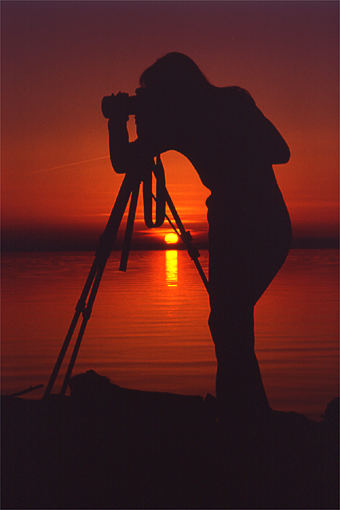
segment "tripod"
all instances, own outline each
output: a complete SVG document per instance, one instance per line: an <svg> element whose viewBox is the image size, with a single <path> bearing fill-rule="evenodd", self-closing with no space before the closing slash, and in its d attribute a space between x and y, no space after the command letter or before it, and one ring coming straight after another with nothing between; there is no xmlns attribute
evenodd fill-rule
<svg viewBox="0 0 340 510"><path fill-rule="evenodd" d="M123 247L121 257L120 268L121 272L126 270L140 186L143 181L144 207L144 213L147 226L160 226L165 217L171 226L182 240L199 273L207 291L209 292L208 282L206 276L198 259L199 255L197 248L192 245L190 233L185 230L165 185L164 170L159 155L156 162L153 166L152 170L142 177L131 172L126 174L119 191L108 221L103 233L100 238L93 262L79 299L76 306L74 315L48 382L43 398L47 398L50 395L79 319L82 314L82 320L78 334L66 372L60 393L61 395L65 394L79 350L86 327L91 315L92 310L101 279L108 259L117 236L118 230L128 203L131 196ZM156 178L157 186L156 197L152 194L152 171ZM156 201L156 223L152 222L152 200ZM176 227L165 212L165 204L167 204L175 221Z"/></svg>

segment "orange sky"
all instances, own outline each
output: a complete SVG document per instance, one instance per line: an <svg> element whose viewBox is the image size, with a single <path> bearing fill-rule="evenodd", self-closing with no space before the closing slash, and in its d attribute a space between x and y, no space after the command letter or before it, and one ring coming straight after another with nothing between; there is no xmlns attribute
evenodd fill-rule
<svg viewBox="0 0 340 510"><path fill-rule="evenodd" d="M91 247L104 226L122 179L113 172L108 157L107 122L100 113L101 97L120 90L133 93L142 70L168 51L182 51L194 59L214 85L239 85L250 91L260 109L272 120L288 142L292 155L289 164L274 168L291 215L295 238L335 238L338 229L338 2L294 2L2 2L2 210L3 228L10 248ZM169 190L183 222L198 239L207 230L205 200L209 192L203 187L189 162L182 155L172 152L163 156ZM150 239L156 235L146 231L141 221L136 222L140 237Z"/></svg>

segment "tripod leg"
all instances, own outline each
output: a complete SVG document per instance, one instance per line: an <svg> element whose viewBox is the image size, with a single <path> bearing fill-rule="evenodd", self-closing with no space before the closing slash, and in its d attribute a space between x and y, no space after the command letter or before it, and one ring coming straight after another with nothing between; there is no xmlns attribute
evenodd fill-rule
<svg viewBox="0 0 340 510"><path fill-rule="evenodd" d="M77 304L75 312L68 331L48 383L43 398L49 397L58 374L78 321L80 314L84 311L87 297L91 289L95 277L102 260L107 259L110 253L113 242L116 235L124 213L131 193L135 186L136 181L136 177L127 174L124 179L118 194L107 224L101 237L99 245L96 251L95 258L93 263L79 300Z"/></svg>
<svg viewBox="0 0 340 510"><path fill-rule="evenodd" d="M127 222L123 247L121 257L120 265L119 270L125 272L127 268L127 264L130 248L134 222L138 199L140 182L138 182L132 193L129 211Z"/></svg>
<svg viewBox="0 0 340 510"><path fill-rule="evenodd" d="M102 264L97 273L92 287L87 306L83 312L83 319L74 348L72 354L67 370L63 383L62 388L60 394L64 395L66 391L68 383L70 379L73 369L79 350L86 327L91 315L92 310L94 302L105 267L107 258Z"/></svg>
<svg viewBox="0 0 340 510"><path fill-rule="evenodd" d="M62 363L71 340L78 321L79 317L85 306L87 296L91 288L96 271L96 261L94 261L91 268L79 300L76 306L75 312L68 331L54 367L52 372L43 397L45 400L50 394L56 379Z"/></svg>
<svg viewBox="0 0 340 510"><path fill-rule="evenodd" d="M100 260L98 261L97 272L86 307L83 311L83 319L68 367L60 393L64 395L66 391L79 350L86 327L91 314L94 302L105 267L108 258L110 254L112 245L115 238L130 196L132 193L131 201L131 205L129 213L132 217L132 226L133 224L134 215L137 204L140 180L134 176L126 175L120 191L101 240L101 245ZM122 191L122 201L119 199ZM127 193L123 193L126 187ZM132 235L132 227L131 228Z"/></svg>

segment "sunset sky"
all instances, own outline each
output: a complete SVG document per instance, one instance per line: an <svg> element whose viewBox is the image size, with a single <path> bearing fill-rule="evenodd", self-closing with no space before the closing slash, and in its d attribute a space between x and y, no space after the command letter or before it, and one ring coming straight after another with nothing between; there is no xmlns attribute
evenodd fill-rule
<svg viewBox="0 0 340 510"><path fill-rule="evenodd" d="M272 120L289 144L292 156L289 164L275 167L275 172L292 218L295 239L313 238L323 241L336 238L338 231L338 2L319 1L159 2L92 2L2 1L2 219L6 247L22 249L93 248L110 212L122 179L113 172L108 156L107 123L101 113L100 105L102 96L122 91L133 94L142 71L159 57L170 51L180 51L192 57L215 86L238 85L247 89L265 115ZM162 157L166 172L168 188L183 221L197 239L202 240L207 230L205 200L209 193L203 186L190 163L180 154L171 151ZM164 237L162 232L146 232L138 210L136 239L148 240L147 245Z"/></svg>

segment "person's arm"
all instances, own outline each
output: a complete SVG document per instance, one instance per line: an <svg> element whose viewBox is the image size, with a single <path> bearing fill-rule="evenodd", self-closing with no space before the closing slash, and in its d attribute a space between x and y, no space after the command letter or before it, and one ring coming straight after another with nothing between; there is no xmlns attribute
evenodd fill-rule
<svg viewBox="0 0 340 510"><path fill-rule="evenodd" d="M134 159L131 153L136 151L131 150L131 145L129 141L127 126L127 122L128 118L122 119L116 118L112 118L108 120L109 140L110 159L114 170L118 173L125 173L131 168L131 160Z"/></svg>

